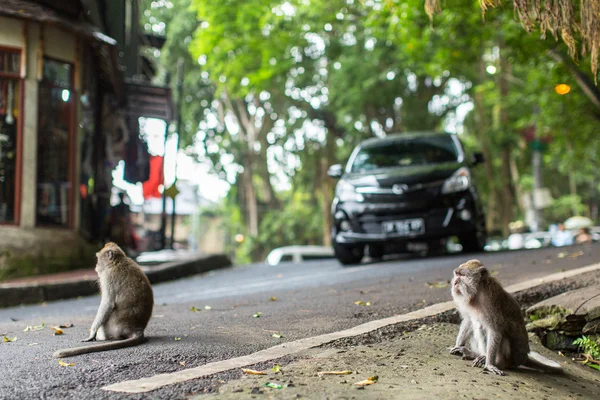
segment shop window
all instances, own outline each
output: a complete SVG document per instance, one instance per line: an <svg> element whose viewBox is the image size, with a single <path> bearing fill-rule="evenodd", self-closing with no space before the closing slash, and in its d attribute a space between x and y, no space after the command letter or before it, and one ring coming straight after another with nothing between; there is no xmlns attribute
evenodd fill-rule
<svg viewBox="0 0 600 400"><path fill-rule="evenodd" d="M19 154L18 147L20 139L20 125L21 121L20 110L21 98L20 61L20 51L0 49L0 224L16 222L18 207L18 178Z"/></svg>
<svg viewBox="0 0 600 400"><path fill-rule="evenodd" d="M38 148L37 201L37 224L43 226L53 226L70 227L72 218L72 197L73 184L72 171L73 167L72 144L74 125L74 104L75 94L73 90L73 64L46 58L44 58L43 77L39 87L39 105Z"/></svg>

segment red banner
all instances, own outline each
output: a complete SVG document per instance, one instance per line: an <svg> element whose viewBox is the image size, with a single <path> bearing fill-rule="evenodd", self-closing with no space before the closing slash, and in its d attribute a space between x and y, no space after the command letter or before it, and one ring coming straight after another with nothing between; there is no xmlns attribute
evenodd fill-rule
<svg viewBox="0 0 600 400"><path fill-rule="evenodd" d="M163 184L163 157L159 156L150 156L150 172L148 181L143 182L143 193L144 199L155 198L161 198L162 196L159 190L159 186Z"/></svg>

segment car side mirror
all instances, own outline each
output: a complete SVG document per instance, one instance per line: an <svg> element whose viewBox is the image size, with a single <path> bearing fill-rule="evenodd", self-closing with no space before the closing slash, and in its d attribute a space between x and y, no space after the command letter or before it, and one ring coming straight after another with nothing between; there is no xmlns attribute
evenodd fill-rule
<svg viewBox="0 0 600 400"><path fill-rule="evenodd" d="M482 152L477 152L473 154L472 159L472 164L475 165L480 164L485 162L485 158Z"/></svg>
<svg viewBox="0 0 600 400"><path fill-rule="evenodd" d="M333 178L341 178L341 177L343 174L343 168L341 164L334 164L336 165L332 165L328 170L328 175Z"/></svg>

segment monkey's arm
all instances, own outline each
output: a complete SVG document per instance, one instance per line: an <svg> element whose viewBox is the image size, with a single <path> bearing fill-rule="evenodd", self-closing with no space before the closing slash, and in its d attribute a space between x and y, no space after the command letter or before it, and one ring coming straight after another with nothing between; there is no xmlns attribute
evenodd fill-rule
<svg viewBox="0 0 600 400"><path fill-rule="evenodd" d="M469 337L473 334L472 321L468 318L463 318L459 330L457 337L455 346L450 350L450 353L456 355L464 355L466 349L465 346Z"/></svg>
<svg viewBox="0 0 600 400"><path fill-rule="evenodd" d="M102 296L100 305L98 311L91 327L90 336L86 339L82 341L86 342L95 340L98 329L103 325L104 325L108 318L114 307L114 301L110 293L107 293Z"/></svg>

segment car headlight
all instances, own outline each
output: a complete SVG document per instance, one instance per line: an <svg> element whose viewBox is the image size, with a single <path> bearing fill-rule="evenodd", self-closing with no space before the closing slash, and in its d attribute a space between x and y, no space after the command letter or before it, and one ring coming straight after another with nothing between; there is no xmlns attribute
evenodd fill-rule
<svg viewBox="0 0 600 400"><path fill-rule="evenodd" d="M445 181L442 187L442 193L446 194L451 193L459 192L465 190L469 188L471 184L471 178L469 170L465 167L461 167L450 177Z"/></svg>
<svg viewBox="0 0 600 400"><path fill-rule="evenodd" d="M336 195L341 202L361 202L365 200L362 194L356 192L356 187L345 181L339 181L336 188Z"/></svg>

